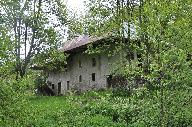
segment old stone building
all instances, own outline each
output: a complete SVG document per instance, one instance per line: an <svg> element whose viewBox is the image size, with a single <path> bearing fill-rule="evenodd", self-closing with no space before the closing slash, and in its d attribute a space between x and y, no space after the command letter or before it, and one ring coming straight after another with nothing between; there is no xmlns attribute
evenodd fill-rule
<svg viewBox="0 0 192 127"><path fill-rule="evenodd" d="M118 63L120 58L119 59L119 55L115 55L111 57L110 57L106 54L100 53L95 55L86 53L84 52L86 49L88 44L93 43L95 44L99 42L106 43L101 41L105 39L105 37L102 37L96 38L83 35L78 37L77 37L64 43L63 47L61 50L69 54L71 54L70 55L67 61L66 69L65 71L55 72L50 72L49 75L47 82L49 83L49 87L56 93L54 94L65 94L67 91L72 90L76 90L81 92L84 91L94 89L98 89L110 87L110 84L111 72L113 64Z"/></svg>

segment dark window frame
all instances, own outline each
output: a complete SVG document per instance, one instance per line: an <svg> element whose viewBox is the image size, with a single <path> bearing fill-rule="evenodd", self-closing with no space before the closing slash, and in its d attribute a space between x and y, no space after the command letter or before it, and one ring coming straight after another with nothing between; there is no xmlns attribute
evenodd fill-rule
<svg viewBox="0 0 192 127"><path fill-rule="evenodd" d="M82 75L80 75L79 78L79 82L82 82Z"/></svg>
<svg viewBox="0 0 192 127"><path fill-rule="evenodd" d="M92 73L91 77L92 75L92 81L96 81L96 73Z"/></svg>

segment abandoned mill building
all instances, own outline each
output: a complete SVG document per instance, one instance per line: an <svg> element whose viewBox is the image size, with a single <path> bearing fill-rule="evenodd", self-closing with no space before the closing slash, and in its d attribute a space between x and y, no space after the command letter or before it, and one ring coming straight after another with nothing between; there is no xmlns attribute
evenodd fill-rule
<svg viewBox="0 0 192 127"><path fill-rule="evenodd" d="M85 35L81 35L81 36L73 38L74 39L69 40L63 44L63 46L61 50L66 53L69 54L65 71L53 72L49 72L48 79L47 78L48 85L53 91L56 95L62 94L66 94L67 91L72 90L76 90L81 92L84 91L95 89L99 89L111 87L111 85L110 81L112 76L111 75L112 66L120 61L120 58L118 54L109 57L107 53L105 53L89 54L84 52L89 44L97 45L101 43L106 43L106 37L90 37ZM132 56L136 57L136 54ZM109 39L108 42L110 41Z"/></svg>

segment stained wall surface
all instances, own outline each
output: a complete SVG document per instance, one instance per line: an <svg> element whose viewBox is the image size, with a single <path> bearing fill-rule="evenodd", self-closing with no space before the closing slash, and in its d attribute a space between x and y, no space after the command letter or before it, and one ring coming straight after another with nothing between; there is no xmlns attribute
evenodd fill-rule
<svg viewBox="0 0 192 127"><path fill-rule="evenodd" d="M52 83L50 85L51 89L53 84L54 86L54 87L53 91L57 94L65 94L68 90L77 90L81 92L84 91L93 89L97 89L106 88L107 86L107 77L111 74L112 68L113 65L119 62L120 58L119 55L114 56L112 57L108 57L108 56L104 54L96 55L92 55L84 53L78 53L71 56L70 60L67 65L67 70L63 72L53 72L49 73L48 81ZM59 93L58 88L58 83L61 83L61 92ZM95 81L93 81L94 79L94 74L95 76ZM93 66L93 63L95 63L95 66Z"/></svg>

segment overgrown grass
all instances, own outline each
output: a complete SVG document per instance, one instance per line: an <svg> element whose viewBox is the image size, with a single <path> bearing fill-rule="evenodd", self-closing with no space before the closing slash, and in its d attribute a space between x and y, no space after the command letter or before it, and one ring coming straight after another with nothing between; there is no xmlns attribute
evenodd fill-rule
<svg viewBox="0 0 192 127"><path fill-rule="evenodd" d="M73 95L68 96L50 97L33 97L29 99L30 102L28 107L30 110L30 118L28 126L34 126L49 127L47 126L56 127L61 127L59 126L66 127L78 127L80 126L85 127L96 126L94 127L100 126L104 126L108 127L115 126L125 126L124 122L117 123L119 122L113 122L112 116L107 114L109 113L108 109L102 109L102 105L103 106L107 107L106 103L108 103L107 96L109 96L108 92L88 92L88 93L80 95L81 96Z"/></svg>
<svg viewBox="0 0 192 127"><path fill-rule="evenodd" d="M153 92L147 93L144 88L135 91L135 94L129 97L118 96L114 96L111 91L93 91L89 92L79 95L74 95L53 97L39 96L33 96L27 99L29 101L23 109L28 116L24 118L23 122L14 126L35 127L99 127L97 126L106 127L136 127L161 126L160 123L161 118L160 110L160 106L159 93ZM177 96L171 97L172 100L164 102L165 108L165 116L164 120L168 126L173 127L177 126L180 127L192 127L192 102L190 99L191 97L190 92L182 92L183 97L177 93Z"/></svg>

